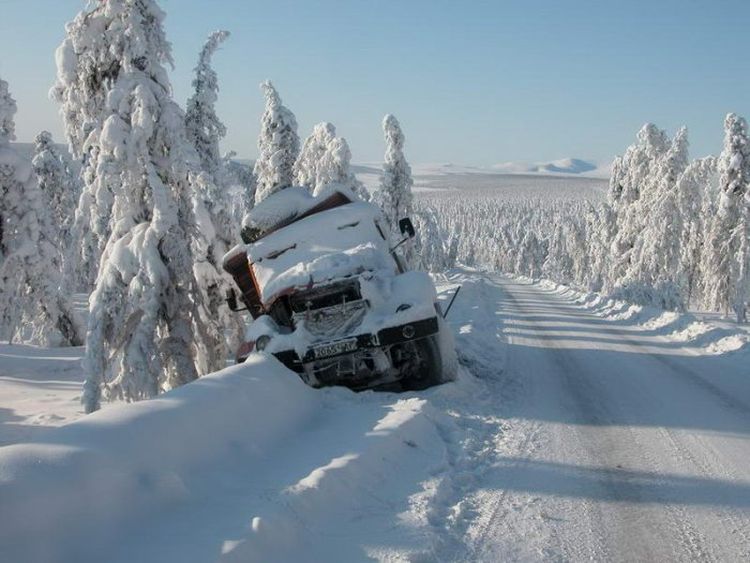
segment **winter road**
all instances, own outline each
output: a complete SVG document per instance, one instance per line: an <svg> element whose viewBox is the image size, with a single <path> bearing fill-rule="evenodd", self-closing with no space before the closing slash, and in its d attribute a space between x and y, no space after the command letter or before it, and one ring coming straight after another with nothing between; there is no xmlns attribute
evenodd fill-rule
<svg viewBox="0 0 750 563"><path fill-rule="evenodd" d="M508 340L504 372L494 384L502 395L504 430L497 439L494 458L469 497L471 517L462 534L461 549L451 555L464 560L750 561L750 410L746 367L722 356L704 356L641 327L605 320L549 289L499 276L477 280L484 308L461 308L462 320L482 328L483 350L491 348L491 315L497 315L497 328ZM494 377L488 361L478 367L488 380Z"/></svg>

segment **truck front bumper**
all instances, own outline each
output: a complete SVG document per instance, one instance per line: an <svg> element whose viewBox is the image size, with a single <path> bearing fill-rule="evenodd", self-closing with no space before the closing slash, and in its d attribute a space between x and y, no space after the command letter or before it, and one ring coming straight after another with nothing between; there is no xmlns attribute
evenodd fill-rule
<svg viewBox="0 0 750 563"><path fill-rule="evenodd" d="M293 350L285 350L272 354L287 367L298 373L304 373L304 364L322 360L328 360L366 349L396 345L434 335L440 330L437 316L426 319L382 329L376 333L369 333L352 336L332 341L319 343L307 350L302 358Z"/></svg>

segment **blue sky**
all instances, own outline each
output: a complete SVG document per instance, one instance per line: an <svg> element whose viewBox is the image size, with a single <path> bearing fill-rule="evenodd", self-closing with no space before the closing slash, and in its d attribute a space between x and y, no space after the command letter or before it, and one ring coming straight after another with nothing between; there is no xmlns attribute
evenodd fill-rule
<svg viewBox="0 0 750 563"><path fill-rule="evenodd" d="M192 67L205 36L214 29L229 29L233 35L215 59L222 87L218 109L230 132L223 147L253 158L262 103L258 82L272 78L287 105L296 113L303 138L317 121L331 121L350 143L355 161L380 161L383 150L380 120L387 111L398 115L407 136L407 156L414 162L447 162L485 166L509 160L548 160L571 156L603 161L624 150L642 123L651 121L672 133L681 124L689 126L693 156L720 152L723 116L730 110L750 117L750 0L505 0L488 1L354 0L347 1L161 0L176 63L172 78L176 98L182 105L189 94ZM55 75L53 51L63 38L64 26L86 2L80 0L0 0L0 76L8 81L19 104L18 140L28 141L44 127L63 138L56 105L46 97Z"/></svg>

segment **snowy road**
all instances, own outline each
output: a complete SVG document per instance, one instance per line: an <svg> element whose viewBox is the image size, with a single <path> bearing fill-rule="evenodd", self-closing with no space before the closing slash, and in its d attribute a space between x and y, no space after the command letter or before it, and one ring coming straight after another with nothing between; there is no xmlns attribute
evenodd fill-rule
<svg viewBox="0 0 750 563"><path fill-rule="evenodd" d="M464 534L465 560L521 560L750 561L750 413L747 368L723 356L702 356L651 331L602 319L557 294L534 285L496 276L482 282L486 309L497 311L499 325L509 342L502 386L513 389L512 396L503 399L501 413L507 425L493 462L470 497L474 516Z"/></svg>
<svg viewBox="0 0 750 563"><path fill-rule="evenodd" d="M0 448L0 560L52 562L361 561L750 561L750 383L747 351L709 355L704 331L690 344L665 337L671 326L597 315L571 292L507 277L470 271L455 271L440 282L441 299L448 300L456 283L464 286L448 318L456 334L463 368L457 382L418 393L353 393L344 389L311 390L273 359L259 356L151 401L111 407L58 430L31 431L28 426L55 413L31 412L36 405L67 406L72 397L54 397L59 382L47 376L72 366L40 350L35 355L10 347L2 358L7 390L19 389L17 403L6 403L7 421L0 420L6 443L31 437L36 442ZM673 325L684 335L687 324L677 319Z"/></svg>

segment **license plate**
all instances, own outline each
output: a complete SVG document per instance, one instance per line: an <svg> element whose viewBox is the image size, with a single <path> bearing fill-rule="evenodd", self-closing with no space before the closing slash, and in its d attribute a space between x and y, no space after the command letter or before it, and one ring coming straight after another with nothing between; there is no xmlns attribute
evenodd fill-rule
<svg viewBox="0 0 750 563"><path fill-rule="evenodd" d="M313 348L314 355L316 359L324 358L355 351L358 347L356 339L351 339L324 345Z"/></svg>

